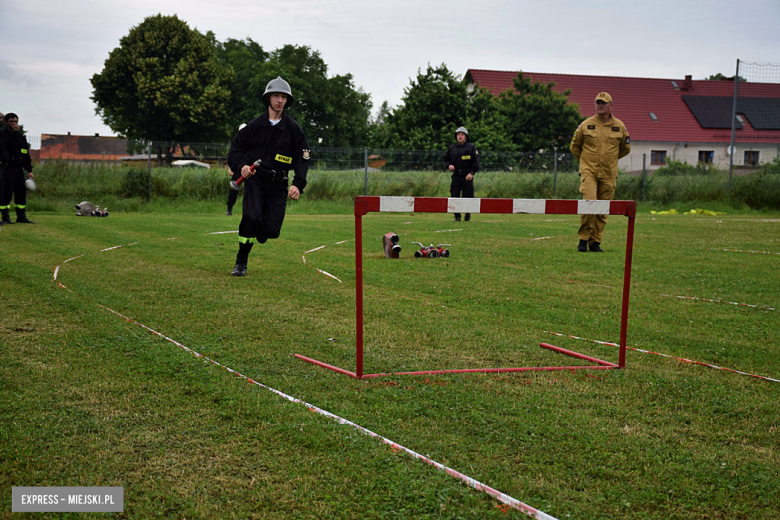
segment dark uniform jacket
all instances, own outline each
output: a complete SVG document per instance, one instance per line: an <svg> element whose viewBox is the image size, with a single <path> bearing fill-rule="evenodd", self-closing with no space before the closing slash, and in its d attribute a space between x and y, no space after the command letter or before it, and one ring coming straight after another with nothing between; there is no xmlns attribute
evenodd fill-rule
<svg viewBox="0 0 780 520"><path fill-rule="evenodd" d="M28 172L32 172L33 168L29 153L29 145L25 137L19 132L15 132L7 128L2 132L9 157L8 164L13 167L22 168Z"/></svg>
<svg viewBox="0 0 780 520"><path fill-rule="evenodd" d="M0 133L0 168L4 167L10 162L10 157L3 133Z"/></svg>
<svg viewBox="0 0 780 520"><path fill-rule="evenodd" d="M306 179L310 158L310 149L304 132L295 120L285 113L277 124L272 126L267 112L247 124L232 141L228 157L228 164L236 178L244 165L251 166L256 160L261 159L263 167L257 169L255 175L249 178L246 182L258 182L270 188L286 188L288 184L288 171L293 170L295 175L292 183L302 193L307 183Z"/></svg>
<svg viewBox="0 0 780 520"><path fill-rule="evenodd" d="M478 152L474 144L468 141L461 145L457 143L450 146L445 154L444 160L445 168L449 169L450 164L454 166L453 176L464 177L470 173L475 174L479 169L479 157Z"/></svg>

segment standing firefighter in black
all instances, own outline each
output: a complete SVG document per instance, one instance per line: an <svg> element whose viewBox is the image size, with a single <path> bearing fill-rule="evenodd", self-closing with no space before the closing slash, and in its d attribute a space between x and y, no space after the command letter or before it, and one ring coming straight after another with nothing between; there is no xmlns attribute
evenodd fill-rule
<svg viewBox="0 0 780 520"><path fill-rule="evenodd" d="M0 132L0 200L2 200L4 191L4 171L8 164L10 157L8 153L5 141L4 135ZM4 114L0 113L0 125L3 121L3 115ZM0 226L3 224L0 220Z"/></svg>
<svg viewBox="0 0 780 520"><path fill-rule="evenodd" d="M289 84L280 77L268 82L262 101L268 108L267 112L251 121L232 141L228 157L228 165L234 174L233 180L244 177L245 191L243 201L243 213L239 228L239 248L232 276L246 276L249 254L255 242L263 244L269 239L279 238L285 214L287 197L297 200L305 187L310 157L310 149L304 133L299 124L283 111L294 102ZM288 174L290 170L294 171L293 185L288 188Z"/></svg>
<svg viewBox="0 0 780 520"><path fill-rule="evenodd" d="M474 190L473 179L475 174L479 169L479 157L478 152L474 144L467 141L468 135L468 130L464 127L459 127L456 131L456 138L457 142L449 147L445 155L445 167L452 172L450 192L452 197L458 197L469 198L473 198L474 194ZM455 221L460 221L461 217L460 213L455 213ZM470 221L470 213L465 213L465 221Z"/></svg>
<svg viewBox="0 0 780 520"><path fill-rule="evenodd" d="M10 203L13 196L17 219L16 223L35 223L26 217L26 205L27 189L25 183L28 176L33 179L32 169L33 169L29 153L29 145L21 132L18 123L18 115L9 112L5 117L7 128L2 132L9 155L9 162L5 169L4 188L0 202L0 212L3 224L11 224L15 223L10 219Z"/></svg>

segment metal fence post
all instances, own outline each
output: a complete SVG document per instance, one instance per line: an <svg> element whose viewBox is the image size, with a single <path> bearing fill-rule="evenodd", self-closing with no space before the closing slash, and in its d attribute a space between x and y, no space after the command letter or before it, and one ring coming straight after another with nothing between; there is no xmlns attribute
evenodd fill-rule
<svg viewBox="0 0 780 520"><path fill-rule="evenodd" d="M736 71L734 79L734 91L732 111L731 132L731 136L729 150L730 159L728 185L728 195L731 196L732 175L734 159L736 149L734 145L737 107L738 97L739 75L739 66L740 60L737 58Z"/></svg>
<svg viewBox="0 0 780 520"><path fill-rule="evenodd" d="M149 185L149 200L151 203L152 197L152 183L151 160L151 151L152 143L150 140L148 143L148 163Z"/></svg>
<svg viewBox="0 0 780 520"><path fill-rule="evenodd" d="M554 154L554 189L553 198L557 198L557 172L558 158L557 149Z"/></svg>
<svg viewBox="0 0 780 520"><path fill-rule="evenodd" d="M367 147L365 148L364 149L364 169L365 167L364 174L364 196L367 196L368 173L368 151Z"/></svg>
<svg viewBox="0 0 780 520"><path fill-rule="evenodd" d="M643 154L643 158L642 177L642 200L644 203L645 199L645 189L646 167L646 154Z"/></svg>

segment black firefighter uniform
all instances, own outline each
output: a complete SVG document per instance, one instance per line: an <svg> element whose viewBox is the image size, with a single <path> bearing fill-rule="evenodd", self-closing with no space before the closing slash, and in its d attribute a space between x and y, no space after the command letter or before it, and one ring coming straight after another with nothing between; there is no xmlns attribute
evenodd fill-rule
<svg viewBox="0 0 780 520"><path fill-rule="evenodd" d="M618 169L618 160L629 154L631 149L629 135L624 123L612 115L607 123L601 115L594 115L581 123L575 133L570 146L571 152L579 162L580 192L585 200L612 200L614 196ZM607 215L581 215L581 222L578 234L580 240L587 240L589 244L600 243L607 220Z"/></svg>
<svg viewBox="0 0 780 520"><path fill-rule="evenodd" d="M454 198L462 197L465 198L473 198L474 194L474 186L473 179L467 182L466 177L469 174L475 175L480 166L479 155L475 145L467 140L463 145L455 143L448 148L445 154L444 161L444 165L447 170L451 164L455 168L451 176L450 196ZM460 213L454 213L455 219L460 219ZM469 216L467 213L467 221Z"/></svg>
<svg viewBox="0 0 780 520"><path fill-rule="evenodd" d="M26 212L26 206L27 190L25 184L27 177L26 172L31 172L33 167L29 153L29 145L25 137L20 132L16 132L7 128L2 132L9 155L9 163L5 166L4 187L0 201L0 211L2 211L3 220L8 220L11 202L13 197L18 221L27 221Z"/></svg>
<svg viewBox="0 0 780 520"><path fill-rule="evenodd" d="M257 169L257 173L244 181L243 213L239 228L239 242L248 251L254 242L265 243L267 239L275 239L279 237L285 215L288 192L288 172L293 171L295 175L292 183L303 193L305 187L310 158L310 149L304 133L299 124L286 113L282 114L281 120L275 125L270 122L268 114L264 113L253 120L239 132L232 142L228 156L228 165L234 174L233 180L239 179L243 165L251 166L258 159L262 159L262 166Z"/></svg>

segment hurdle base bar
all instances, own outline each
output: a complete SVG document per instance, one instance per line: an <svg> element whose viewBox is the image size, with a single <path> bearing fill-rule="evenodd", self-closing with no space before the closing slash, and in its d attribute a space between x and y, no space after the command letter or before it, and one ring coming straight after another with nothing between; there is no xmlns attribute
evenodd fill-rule
<svg viewBox="0 0 780 520"><path fill-rule="evenodd" d="M293 354L296 358L356 379L362 379L391 376L412 375L428 375L470 373L501 373L543 371L605 370L620 369L619 365L559 347L546 343L540 343L540 347L572 357L595 363L598 365L541 367L517 367L495 368L469 369L432 370L401 372L393 372L370 374L363 374L359 376L354 372L347 370L298 354Z"/></svg>

